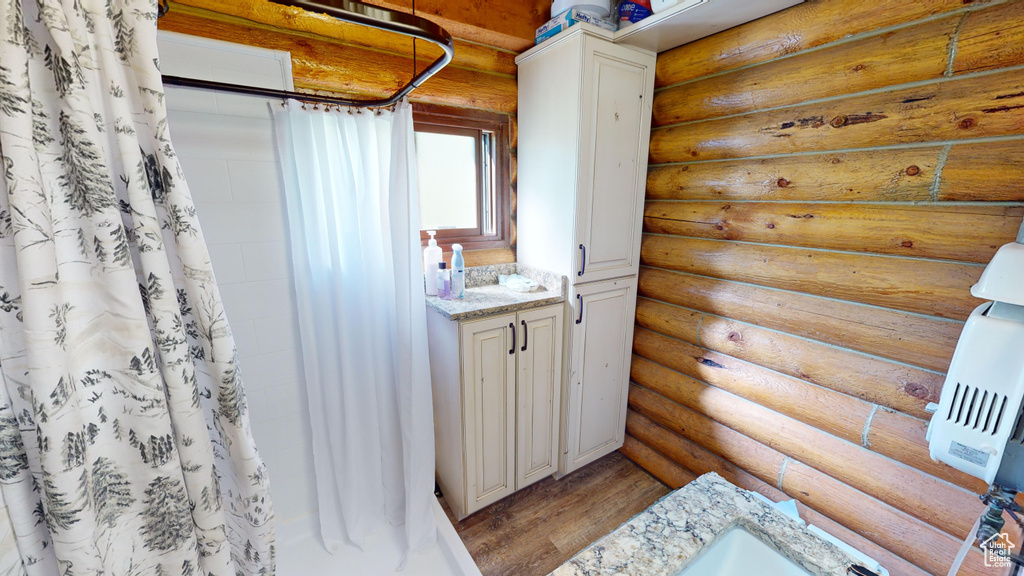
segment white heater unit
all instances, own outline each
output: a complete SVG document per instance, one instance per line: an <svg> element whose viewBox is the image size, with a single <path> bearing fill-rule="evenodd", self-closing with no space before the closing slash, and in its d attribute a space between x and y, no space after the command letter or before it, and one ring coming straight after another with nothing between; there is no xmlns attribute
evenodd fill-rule
<svg viewBox="0 0 1024 576"><path fill-rule="evenodd" d="M976 532L970 535L957 556L950 574L956 571L976 537L980 546L988 550L989 544L998 538L1004 525L1003 511L1008 511L1016 522L1024 526L1016 514L1022 508L1014 501L1018 492L1024 491L1024 244L1014 243L1001 247L970 292L975 296L989 301L975 309L968 319L956 347L938 405L929 405L934 411L927 432L931 457L985 481L990 487L981 499L989 506L979 519ZM994 550L1016 563L1024 561L1004 548ZM1024 226L1018 241L1024 240Z"/></svg>
<svg viewBox="0 0 1024 576"><path fill-rule="evenodd" d="M978 282L971 290L973 295L990 301L976 308L965 324L948 372L938 407L931 420L928 432L931 457L978 478L1016 490L1024 489L1024 471L1021 452L1024 452L1024 341L1024 244L1005 245L998 251Z"/></svg>

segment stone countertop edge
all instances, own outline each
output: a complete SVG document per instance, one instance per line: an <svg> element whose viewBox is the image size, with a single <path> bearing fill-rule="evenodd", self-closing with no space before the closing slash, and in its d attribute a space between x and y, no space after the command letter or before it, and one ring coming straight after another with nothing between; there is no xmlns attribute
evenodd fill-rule
<svg viewBox="0 0 1024 576"><path fill-rule="evenodd" d="M568 283L566 277L518 264L502 264L485 266L466 268L466 294L462 299L442 300L434 296L426 296L426 305L450 321L460 321L513 312L564 302ZM538 281L544 289L526 293L516 292L498 285L498 275L506 275L516 273Z"/></svg>
<svg viewBox="0 0 1024 576"><path fill-rule="evenodd" d="M848 568L857 562L835 545L816 536L803 525L775 509L749 492L733 485L712 471L664 497L649 508L585 549L548 575L551 576L675 576L692 563L707 549L734 527L741 526L760 538L765 543L816 576L846 576Z"/></svg>

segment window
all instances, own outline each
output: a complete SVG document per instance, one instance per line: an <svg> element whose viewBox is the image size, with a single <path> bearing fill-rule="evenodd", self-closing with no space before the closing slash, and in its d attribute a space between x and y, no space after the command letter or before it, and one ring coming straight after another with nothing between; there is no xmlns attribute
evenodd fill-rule
<svg viewBox="0 0 1024 576"><path fill-rule="evenodd" d="M467 249L497 248L508 246L510 201L509 168L510 159L509 138L509 119L506 115L452 108L414 104L414 120L418 170L422 244L428 240L427 230L436 230L438 243L448 249L452 243L460 243Z"/></svg>

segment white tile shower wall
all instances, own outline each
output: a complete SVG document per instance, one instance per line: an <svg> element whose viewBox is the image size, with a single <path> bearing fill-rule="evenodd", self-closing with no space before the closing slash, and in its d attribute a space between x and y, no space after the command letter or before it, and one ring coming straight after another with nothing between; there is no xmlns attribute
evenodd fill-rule
<svg viewBox="0 0 1024 576"><path fill-rule="evenodd" d="M169 87L167 93L171 136L195 202L238 351L254 434L270 475L272 495L279 521L286 522L317 510L310 437L294 297L286 241L286 217L268 100ZM290 81L277 52L251 49L161 33L161 65L165 73L290 89Z"/></svg>

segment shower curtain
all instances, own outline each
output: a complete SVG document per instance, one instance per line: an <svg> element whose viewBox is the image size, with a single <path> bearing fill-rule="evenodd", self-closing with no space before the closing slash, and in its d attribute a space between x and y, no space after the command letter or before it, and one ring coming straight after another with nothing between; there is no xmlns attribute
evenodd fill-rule
<svg viewBox="0 0 1024 576"><path fill-rule="evenodd" d="M394 111L357 109L311 110L293 101L275 115L275 123L283 166L301 340L311 419L321 533L331 552L345 542L361 547L370 533L386 521L394 525L404 524L407 552L431 546L437 537L430 501L433 496L434 461L432 408L426 326L411 106L403 100Z"/></svg>
<svg viewBox="0 0 1024 576"><path fill-rule="evenodd" d="M0 488L10 521L0 566L33 575L269 575L274 573L273 518L265 469L254 446L233 342L194 207L171 143L156 56L156 0L0 0L0 305Z"/></svg>

